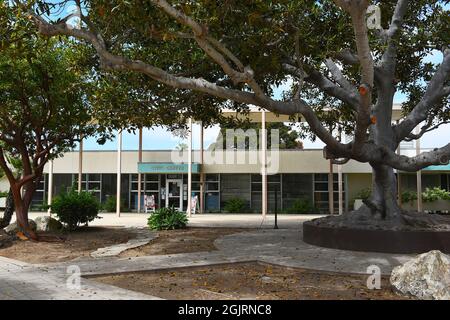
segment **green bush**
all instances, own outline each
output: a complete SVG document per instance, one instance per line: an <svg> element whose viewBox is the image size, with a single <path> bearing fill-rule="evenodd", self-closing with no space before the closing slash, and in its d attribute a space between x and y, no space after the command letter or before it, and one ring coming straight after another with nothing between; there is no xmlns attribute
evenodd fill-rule
<svg viewBox="0 0 450 320"><path fill-rule="evenodd" d="M317 213L318 210L317 210L309 200L305 199L296 199L290 208L286 209L286 213L293 214L300 214Z"/></svg>
<svg viewBox="0 0 450 320"><path fill-rule="evenodd" d="M150 229L155 230L169 230L185 228L188 222L188 219L185 213L179 211L173 207L163 207L156 210L152 213L148 219L148 225Z"/></svg>
<svg viewBox="0 0 450 320"><path fill-rule="evenodd" d="M366 200L370 197L372 192L370 188L366 188L361 190L356 194L355 199L359 199Z"/></svg>
<svg viewBox="0 0 450 320"><path fill-rule="evenodd" d="M424 202L432 202L438 200L450 200L450 192L447 191L439 188L440 187L435 187L433 188L426 188L424 192L422 193L422 197Z"/></svg>
<svg viewBox="0 0 450 320"><path fill-rule="evenodd" d="M407 203L411 202L415 200L417 200L417 193L413 191L405 191L401 193L401 199L402 203Z"/></svg>
<svg viewBox="0 0 450 320"><path fill-rule="evenodd" d="M85 224L99 217L98 216L100 205L97 199L91 193L83 191L79 193L73 189L71 191L62 193L54 198L50 208L57 216L60 222L64 224L69 230L73 230L82 224Z"/></svg>
<svg viewBox="0 0 450 320"><path fill-rule="evenodd" d="M227 201L226 202L224 206L224 210L229 213L241 213L245 211L246 209L246 203L243 199L239 198L232 198Z"/></svg>

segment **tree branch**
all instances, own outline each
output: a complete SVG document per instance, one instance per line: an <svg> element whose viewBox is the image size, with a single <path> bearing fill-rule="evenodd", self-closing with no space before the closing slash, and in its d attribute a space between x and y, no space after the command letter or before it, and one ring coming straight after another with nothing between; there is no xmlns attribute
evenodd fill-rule
<svg viewBox="0 0 450 320"><path fill-rule="evenodd" d="M441 99L449 94L449 90L444 85L450 76L450 49L447 49L444 55L443 61L434 75L428 84L426 91L421 100L414 108L404 119L400 124L393 127L397 138L398 143L407 137L414 129L419 124L427 119L429 112Z"/></svg>
<svg viewBox="0 0 450 320"><path fill-rule="evenodd" d="M355 0L351 1L347 0L334 0L335 3L351 15L358 55L362 71L361 75L360 94L360 102L358 108L353 149L353 154L358 154L361 152L363 144L367 141L367 132L370 122L370 108L372 100L372 92L374 85L374 65L369 44L365 15L369 4L369 0Z"/></svg>
<svg viewBox="0 0 450 320"><path fill-rule="evenodd" d="M343 88L339 87L331 81L321 73L311 68L305 77L304 71L288 63L284 63L283 68L286 72L295 77L301 78L304 77L304 80L314 85L320 89L320 90L329 95L336 98L352 107L355 110L357 110L359 103L358 99L359 97L352 94Z"/></svg>
<svg viewBox="0 0 450 320"><path fill-rule="evenodd" d="M382 57L381 63L384 70L388 71L390 81L395 75L397 49L395 37L400 31L402 27L404 18L408 8L409 0L398 0L391 21L389 28L385 33L387 42L387 48Z"/></svg>

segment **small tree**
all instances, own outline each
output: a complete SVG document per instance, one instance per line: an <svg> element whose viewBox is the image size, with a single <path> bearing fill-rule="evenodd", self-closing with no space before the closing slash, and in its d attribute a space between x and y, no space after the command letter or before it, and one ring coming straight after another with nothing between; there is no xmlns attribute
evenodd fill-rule
<svg viewBox="0 0 450 320"><path fill-rule="evenodd" d="M95 126L91 124L92 117L86 95L87 83L81 71L74 62L77 53L67 45L54 40L44 41L27 28L27 22L9 12L2 1L1 34L2 44L0 56L0 165L9 181L14 201L18 224L30 238L37 240L40 238L30 228L28 222L28 210L38 184L42 177L45 164L50 160L55 158L74 147L80 136L89 136L95 132ZM22 176L15 176L7 155L21 160Z"/></svg>

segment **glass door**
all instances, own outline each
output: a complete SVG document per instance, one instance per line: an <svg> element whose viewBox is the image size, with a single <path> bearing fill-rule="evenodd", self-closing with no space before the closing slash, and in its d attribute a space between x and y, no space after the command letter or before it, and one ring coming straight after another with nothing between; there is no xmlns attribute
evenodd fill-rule
<svg viewBox="0 0 450 320"><path fill-rule="evenodd" d="M182 205L183 201L182 192L182 179L177 179L175 180L171 179L167 179L166 184L166 207L173 207L181 211L182 211Z"/></svg>

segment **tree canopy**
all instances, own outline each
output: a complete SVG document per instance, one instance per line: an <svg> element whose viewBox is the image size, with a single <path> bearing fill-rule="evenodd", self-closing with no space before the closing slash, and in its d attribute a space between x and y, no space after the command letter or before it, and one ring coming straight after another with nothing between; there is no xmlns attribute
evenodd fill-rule
<svg viewBox="0 0 450 320"><path fill-rule="evenodd" d="M27 27L29 21L13 15L12 11L2 10L2 27L0 33L2 44L0 51L0 166L8 179L13 193L18 223L29 232L27 215L29 206L34 193L41 179L45 164L49 161L74 148L75 144L80 138L97 134L97 126L93 120L92 108L87 97L91 89L86 73L77 62L77 51L71 46L69 41L63 42L52 39L46 40ZM14 166L20 160L21 175L16 176ZM34 233L29 234L35 238Z"/></svg>

